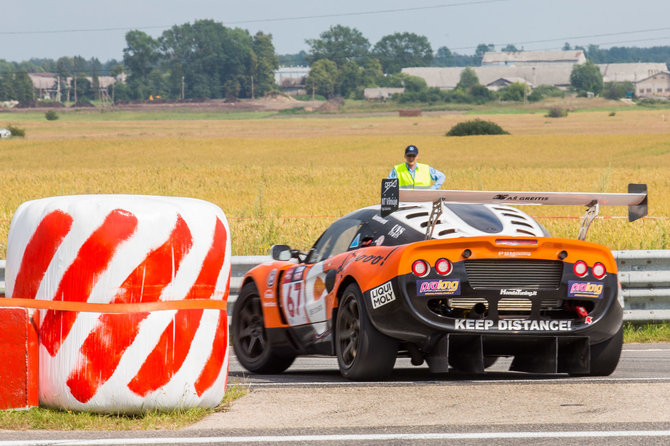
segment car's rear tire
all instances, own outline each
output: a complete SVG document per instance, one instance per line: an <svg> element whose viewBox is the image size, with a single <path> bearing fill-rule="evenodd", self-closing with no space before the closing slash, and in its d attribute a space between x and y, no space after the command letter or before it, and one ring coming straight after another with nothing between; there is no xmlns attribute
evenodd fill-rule
<svg viewBox="0 0 670 446"><path fill-rule="evenodd" d="M247 370L256 373L280 373L286 370L294 361L295 355L280 354L273 350L272 345L268 338L264 320L260 297L256 285L252 283L247 283L240 292L234 307L231 327L233 342L233 347L238 360Z"/></svg>
<svg viewBox="0 0 670 446"><path fill-rule="evenodd" d="M607 376L613 373L618 364L623 344L623 325L613 337L601 343L597 344L591 346L590 371L590 376Z"/></svg>
<svg viewBox="0 0 670 446"><path fill-rule="evenodd" d="M371 380L384 378L391 374L396 360L398 348L398 341L383 334L374 327L369 319L361 291L356 284L350 284L345 290L340 300L337 313L335 338L336 342L336 353L341 374L347 379L356 380Z"/></svg>

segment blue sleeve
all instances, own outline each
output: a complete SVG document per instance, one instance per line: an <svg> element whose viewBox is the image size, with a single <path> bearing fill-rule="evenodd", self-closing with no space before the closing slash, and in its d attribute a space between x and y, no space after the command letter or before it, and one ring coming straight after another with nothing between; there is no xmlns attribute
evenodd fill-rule
<svg viewBox="0 0 670 446"><path fill-rule="evenodd" d="M392 179L397 177L396 173L395 168L392 168L388 176L389 179Z"/></svg>
<svg viewBox="0 0 670 446"><path fill-rule="evenodd" d="M445 175L440 171L431 167L430 168L430 174L431 178L434 182L434 183L431 188L432 189L436 189L434 190L440 189L445 180Z"/></svg>

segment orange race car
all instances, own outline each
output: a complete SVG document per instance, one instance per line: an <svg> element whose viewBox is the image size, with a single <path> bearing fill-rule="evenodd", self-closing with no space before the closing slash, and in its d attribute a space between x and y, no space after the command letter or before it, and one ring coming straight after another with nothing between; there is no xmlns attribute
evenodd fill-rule
<svg viewBox="0 0 670 446"><path fill-rule="evenodd" d="M622 346L623 299L617 277L617 265L610 251L604 246L584 241L589 226L597 214L600 205L628 205L630 222L647 214L647 185L630 185L628 194L541 192L398 190L397 180L382 180L382 204L355 211L335 221L306 253L279 244L272 247L271 254L274 261L257 266L247 273L233 311L231 326L234 350L240 363L252 373L280 373L289 367L297 355L314 354L336 355L342 376L351 379L380 379L391 374L398 354L409 356L416 366L426 361L432 372L445 373L451 369L479 374L501 356L514 356L510 370L538 373L567 373L575 375L609 375L616 369ZM551 237L538 222L509 204L584 205L588 208L577 240Z"/></svg>

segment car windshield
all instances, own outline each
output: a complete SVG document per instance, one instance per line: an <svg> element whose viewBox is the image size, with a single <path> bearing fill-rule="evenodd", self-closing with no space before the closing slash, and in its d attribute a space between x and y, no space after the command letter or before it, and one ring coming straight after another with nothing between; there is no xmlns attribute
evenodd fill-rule
<svg viewBox="0 0 670 446"><path fill-rule="evenodd" d="M345 218L334 222L322 235L313 246L305 262L308 263L316 263L324 260L328 258L344 252L348 250L354 237L357 233L362 223L359 219Z"/></svg>

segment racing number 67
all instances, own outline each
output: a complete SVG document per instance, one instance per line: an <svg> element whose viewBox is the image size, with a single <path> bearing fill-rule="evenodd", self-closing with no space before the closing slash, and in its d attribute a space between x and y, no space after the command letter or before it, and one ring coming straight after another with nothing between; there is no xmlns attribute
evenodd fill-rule
<svg viewBox="0 0 670 446"><path fill-rule="evenodd" d="M294 282L287 285L287 300L286 304L290 317L295 317L300 315L301 286L301 282Z"/></svg>

